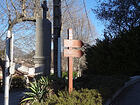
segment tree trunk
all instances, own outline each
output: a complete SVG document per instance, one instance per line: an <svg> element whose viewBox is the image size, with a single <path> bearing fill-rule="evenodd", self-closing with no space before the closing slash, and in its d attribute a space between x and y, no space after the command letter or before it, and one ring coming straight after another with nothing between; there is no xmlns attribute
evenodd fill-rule
<svg viewBox="0 0 140 105"><path fill-rule="evenodd" d="M57 68L58 70L58 61L57 63L58 57L58 38L60 37L61 27L61 0L53 0L53 39L54 47L53 51L54 49L53 54L54 58L53 56L54 61L53 59L54 63L54 73L57 77L58 72Z"/></svg>

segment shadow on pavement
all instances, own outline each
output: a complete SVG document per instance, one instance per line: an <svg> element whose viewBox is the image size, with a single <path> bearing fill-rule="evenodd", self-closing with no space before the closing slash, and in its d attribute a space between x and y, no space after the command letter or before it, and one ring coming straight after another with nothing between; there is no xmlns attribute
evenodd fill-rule
<svg viewBox="0 0 140 105"><path fill-rule="evenodd" d="M21 90L17 89L15 90L11 90L10 93L10 98L9 105L20 105L20 101L21 99L24 95L24 90ZM0 92L0 105L4 105L4 92Z"/></svg>

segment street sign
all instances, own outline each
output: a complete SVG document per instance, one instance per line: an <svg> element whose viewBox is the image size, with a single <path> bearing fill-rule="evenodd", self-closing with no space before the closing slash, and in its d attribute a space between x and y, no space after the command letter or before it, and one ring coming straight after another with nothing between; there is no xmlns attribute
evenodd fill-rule
<svg viewBox="0 0 140 105"><path fill-rule="evenodd" d="M84 53L80 50L74 49L64 49L64 57L81 57L83 54Z"/></svg>
<svg viewBox="0 0 140 105"><path fill-rule="evenodd" d="M83 42L80 40L74 40L64 39L64 47L72 47L79 48L83 46Z"/></svg>
<svg viewBox="0 0 140 105"><path fill-rule="evenodd" d="M64 47L68 47L68 49L64 49L64 57L68 57L68 73L69 71L68 75L69 73L68 77L69 85L68 84L69 89L69 93L71 93L73 90L73 57L80 57L84 54L83 53L81 50L77 49L72 49L74 48L78 48L82 47L83 44L82 41L78 40L73 40L73 38L72 29L68 29L68 39L65 39L64 42Z"/></svg>

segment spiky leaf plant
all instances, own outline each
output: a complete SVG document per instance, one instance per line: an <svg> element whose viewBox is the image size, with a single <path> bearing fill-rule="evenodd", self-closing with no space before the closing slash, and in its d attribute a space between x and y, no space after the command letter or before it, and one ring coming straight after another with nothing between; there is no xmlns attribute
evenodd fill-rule
<svg viewBox="0 0 140 105"><path fill-rule="evenodd" d="M44 102L47 97L52 91L52 90L49 86L49 81L48 77L42 77L38 80L33 81L35 82L30 82L28 87L29 91L24 93L25 95L25 96L21 102L21 103L25 104L23 103L28 103L33 104L35 102L39 102L40 103Z"/></svg>

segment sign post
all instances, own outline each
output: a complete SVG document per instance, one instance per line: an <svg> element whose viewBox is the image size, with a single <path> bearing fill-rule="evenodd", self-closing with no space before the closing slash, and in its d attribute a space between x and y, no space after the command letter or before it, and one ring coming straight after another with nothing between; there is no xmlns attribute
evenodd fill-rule
<svg viewBox="0 0 140 105"><path fill-rule="evenodd" d="M68 39L65 39L64 42L64 47L68 47L68 49L64 49L64 57L68 57L68 72L69 86L68 84L69 89L69 93L71 93L73 90L73 57L80 57L84 54L83 53L81 50L73 49L74 46L74 48L78 48L82 47L83 44L82 41L78 40L73 40L73 38L72 29L68 29Z"/></svg>
<svg viewBox="0 0 140 105"><path fill-rule="evenodd" d="M73 90L73 59L74 58L70 57L68 59L68 67L69 71L68 69L69 75L68 74L69 77L69 92L70 94ZM69 29L68 32L68 36L69 40L72 40L73 38L72 29ZM72 50L72 47L69 47L69 50Z"/></svg>

